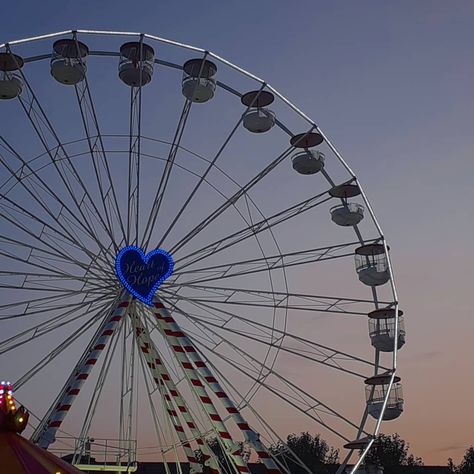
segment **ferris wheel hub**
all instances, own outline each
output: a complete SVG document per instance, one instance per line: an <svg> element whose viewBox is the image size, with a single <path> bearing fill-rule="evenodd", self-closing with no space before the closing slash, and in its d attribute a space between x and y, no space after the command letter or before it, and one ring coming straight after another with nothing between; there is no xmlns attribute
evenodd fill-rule
<svg viewBox="0 0 474 474"><path fill-rule="evenodd" d="M172 274L174 266L174 261L170 254L164 250L159 248L152 251L147 254L140 248L135 246L128 246L121 249L116 258L116 272L119 279L125 289L135 297L148 305L152 305L153 297L160 285Z"/></svg>

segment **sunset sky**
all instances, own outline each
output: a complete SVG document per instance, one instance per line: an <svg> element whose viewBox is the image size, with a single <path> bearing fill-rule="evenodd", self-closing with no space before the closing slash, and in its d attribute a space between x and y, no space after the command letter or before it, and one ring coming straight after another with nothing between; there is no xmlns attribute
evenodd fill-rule
<svg viewBox="0 0 474 474"><path fill-rule="evenodd" d="M429 464L445 464L449 456L458 463L465 449L474 443L474 360L472 295L474 274L472 187L474 171L473 146L474 103L473 98L474 72L474 2L431 0L370 1L270 0L230 2L207 1L139 1L135 2L84 0L80 2L58 1L35 2L22 0L3 4L0 42L68 29L95 29L144 32L209 49L263 78L314 119L331 138L360 179L389 242L401 307L404 311L408 342L399 354L399 373L404 382L405 411L400 419L383 425L385 432L397 432L411 445L411 451Z"/></svg>

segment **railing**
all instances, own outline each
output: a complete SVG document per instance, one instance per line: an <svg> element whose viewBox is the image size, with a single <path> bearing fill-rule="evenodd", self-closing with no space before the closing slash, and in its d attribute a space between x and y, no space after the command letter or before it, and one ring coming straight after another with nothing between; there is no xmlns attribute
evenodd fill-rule
<svg viewBox="0 0 474 474"><path fill-rule="evenodd" d="M374 268L378 272L382 273L388 270L388 263L387 256L383 253L384 254L368 255L370 256L355 254L355 261L356 271L359 272L364 269L369 268Z"/></svg>
<svg viewBox="0 0 474 474"><path fill-rule="evenodd" d="M351 203L339 204L335 206L331 207L330 212L331 213L336 210L344 208L349 210L349 212L354 213L358 213L363 214L364 212L364 208L365 207L360 204L356 203Z"/></svg>
<svg viewBox="0 0 474 474"><path fill-rule="evenodd" d="M130 440L108 439L86 438L77 438L57 437L56 440L72 447L56 448L50 449L50 452L70 463L80 470L91 472L122 472L131 473L137 471L136 452L136 440Z"/></svg>
<svg viewBox="0 0 474 474"><path fill-rule="evenodd" d="M380 335L383 334L387 334L391 337L395 336L395 318L383 318L381 319L369 319L369 332L370 336ZM398 333L405 335L404 320L402 316L399 316L398 329Z"/></svg>
<svg viewBox="0 0 474 474"><path fill-rule="evenodd" d="M366 399L369 404L381 404L384 402L387 391L388 385L382 385L374 387L366 386ZM390 407L397 407L403 404L403 392L401 384L397 383L394 383L390 392L388 399L387 406Z"/></svg>

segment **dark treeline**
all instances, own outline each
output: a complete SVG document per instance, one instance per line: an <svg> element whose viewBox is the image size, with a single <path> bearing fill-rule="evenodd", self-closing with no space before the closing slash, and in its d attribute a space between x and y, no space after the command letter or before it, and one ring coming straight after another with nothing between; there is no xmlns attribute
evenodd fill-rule
<svg viewBox="0 0 474 474"><path fill-rule="evenodd" d="M319 435L313 436L307 432L299 434L289 434L285 443L280 442L269 447L271 453L279 465L293 474L308 474L307 467L313 474L331 474L335 473L340 462L338 450L332 447ZM425 467L422 459L409 453L409 444L396 433L391 435L380 434L363 462L367 465L382 467L384 474L420 474L434 472L431 467ZM443 472L455 474L474 474L474 447L470 446L466 451L459 465L455 464L451 458L447 460L447 464ZM211 437L208 444L218 459L222 469L228 474L235 474L229 465L229 461L217 439ZM196 455L199 461L204 465L204 459L201 452L197 450ZM241 453L247 460L250 454L242 448Z"/></svg>

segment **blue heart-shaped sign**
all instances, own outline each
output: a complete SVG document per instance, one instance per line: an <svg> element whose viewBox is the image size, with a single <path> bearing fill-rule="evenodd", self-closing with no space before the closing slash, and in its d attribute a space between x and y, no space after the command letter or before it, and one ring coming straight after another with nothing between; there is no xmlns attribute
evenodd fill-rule
<svg viewBox="0 0 474 474"><path fill-rule="evenodd" d="M152 300L154 295L161 283L171 275L174 267L174 262L170 254L161 249L154 250L145 255L141 248L134 246L127 246L120 251L116 258L116 273L124 287L134 296L148 305L152 305Z"/></svg>

